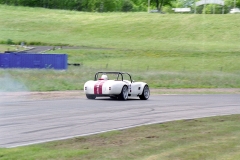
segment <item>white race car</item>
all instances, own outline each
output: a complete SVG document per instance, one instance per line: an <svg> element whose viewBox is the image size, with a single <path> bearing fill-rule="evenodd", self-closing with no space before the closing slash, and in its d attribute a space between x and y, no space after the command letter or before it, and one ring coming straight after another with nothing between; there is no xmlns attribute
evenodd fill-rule
<svg viewBox="0 0 240 160"><path fill-rule="evenodd" d="M94 80L91 80L87 81L84 85L84 91L88 99L94 99L97 97L102 97L106 96L111 98L114 99L127 100L129 96L130 97L138 97L142 100L146 100L150 97L150 92L148 84L143 82L134 82L132 79L130 74L121 72L96 72Z"/></svg>

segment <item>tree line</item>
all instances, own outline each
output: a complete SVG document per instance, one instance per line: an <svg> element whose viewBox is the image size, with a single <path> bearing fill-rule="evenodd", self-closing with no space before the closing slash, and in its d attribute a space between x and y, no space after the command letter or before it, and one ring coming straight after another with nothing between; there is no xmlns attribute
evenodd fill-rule
<svg viewBox="0 0 240 160"><path fill-rule="evenodd" d="M75 10L79 11L98 12L103 12L124 11L146 11L147 9L147 0L0 0L0 4L4 4L11 5L19 6L40 7L52 9L56 9Z"/></svg>
<svg viewBox="0 0 240 160"><path fill-rule="evenodd" d="M150 2L150 8L155 10L159 12L170 13L174 12L171 8L192 8L192 13L194 9L194 2L199 0L0 0L0 4L19 6L40 7L52 9L77 10L76 11L99 12L125 12L134 11L132 12L147 11L148 9L148 2ZM222 6L211 4L197 7L197 13L204 13L208 14L215 13L222 13ZM240 0L225 0L224 13L228 13L231 8L236 7L240 7Z"/></svg>

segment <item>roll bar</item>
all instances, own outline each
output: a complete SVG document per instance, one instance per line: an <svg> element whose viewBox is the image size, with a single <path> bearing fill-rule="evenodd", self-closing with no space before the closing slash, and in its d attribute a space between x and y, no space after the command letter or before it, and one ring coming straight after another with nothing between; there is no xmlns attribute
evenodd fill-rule
<svg viewBox="0 0 240 160"><path fill-rule="evenodd" d="M130 74L126 72L108 72L100 71L96 73L94 79L95 81L98 80L98 75L101 74L116 74L117 76L117 80L121 79L119 80L123 81L124 77L123 79L124 75L128 75L130 79L130 80L132 84L132 79Z"/></svg>

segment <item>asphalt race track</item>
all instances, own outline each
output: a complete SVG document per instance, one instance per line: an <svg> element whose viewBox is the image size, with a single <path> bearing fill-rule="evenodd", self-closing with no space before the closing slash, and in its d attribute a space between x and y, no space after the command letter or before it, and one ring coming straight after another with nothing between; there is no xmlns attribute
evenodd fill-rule
<svg viewBox="0 0 240 160"><path fill-rule="evenodd" d="M234 95L158 95L151 96L149 100L145 101L137 99L131 99L127 101L122 101L112 100L108 98L99 98L95 100L89 100L84 97L79 97L79 99L46 100L9 102L0 103L0 147L6 147L8 148L63 139L79 136L94 134L112 130L123 129L146 124L158 123L175 120L184 119L190 119L202 117L206 117L219 115L240 114L240 95Z"/></svg>

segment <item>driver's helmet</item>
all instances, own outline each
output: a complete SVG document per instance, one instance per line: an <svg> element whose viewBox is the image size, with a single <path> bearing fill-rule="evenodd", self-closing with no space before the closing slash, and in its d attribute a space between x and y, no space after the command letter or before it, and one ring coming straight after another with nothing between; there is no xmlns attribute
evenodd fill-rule
<svg viewBox="0 0 240 160"><path fill-rule="evenodd" d="M107 75L102 75L101 78L103 80L108 80L108 79Z"/></svg>

